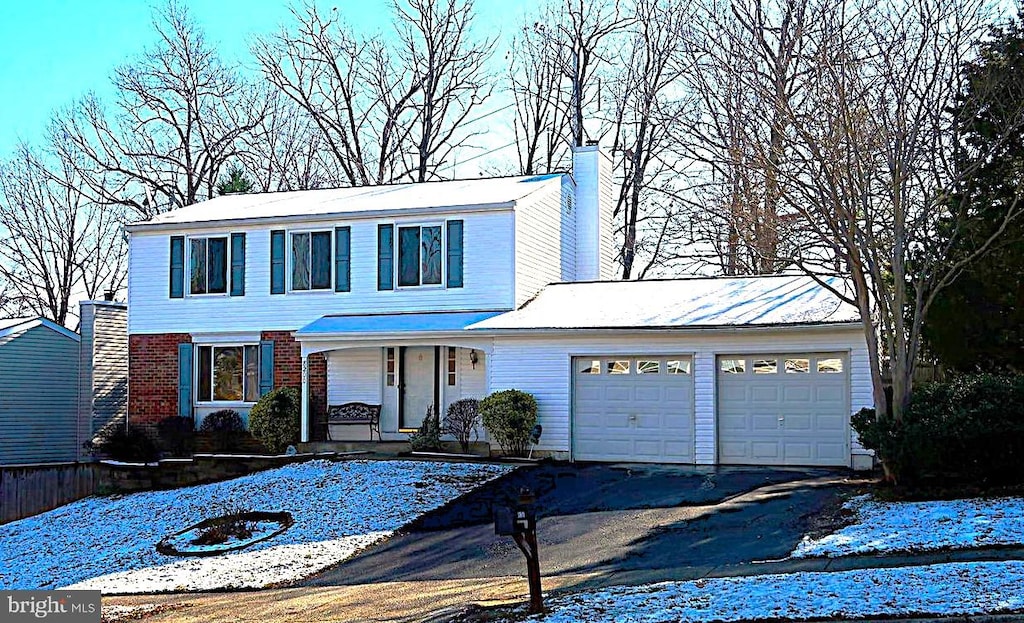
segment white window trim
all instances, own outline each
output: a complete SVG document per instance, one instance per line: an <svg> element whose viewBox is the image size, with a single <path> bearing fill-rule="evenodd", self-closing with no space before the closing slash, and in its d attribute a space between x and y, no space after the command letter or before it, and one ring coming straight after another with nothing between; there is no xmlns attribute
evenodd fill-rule
<svg viewBox="0 0 1024 623"><path fill-rule="evenodd" d="M236 401L200 400L198 394L199 390L200 362L200 347L218 348L241 347L243 358L242 370L243 392L244 397L245 369L245 347L256 347L257 357L257 375L260 371L259 353L260 342L230 342L210 341L201 343L193 342L193 402L196 407L210 407L214 406L223 407L251 407L258 401ZM212 359L210 365L211 379L211 396L214 389L214 367ZM214 353L211 349L211 359ZM259 381L257 377L257 386Z"/></svg>
<svg viewBox="0 0 1024 623"><path fill-rule="evenodd" d="M336 263L336 227L332 226L327 228L321 227L294 229L286 230L286 242L285 246L286 260L285 264L286 272L286 293L303 295L310 294L322 294L326 293L337 294L345 294L335 291L336 277L335 273ZM315 289L301 289L297 290L293 288L294 265L293 267L294 256L292 244L292 234L307 234L320 233L327 233L330 241L330 254L329 263L330 277L328 287ZM310 236L309 258L310 278L310 286L312 279L312 236Z"/></svg>
<svg viewBox="0 0 1024 623"><path fill-rule="evenodd" d="M394 290L415 290L448 289L447 280L447 261L448 247L447 226L449 219L439 221L421 221L393 222L394 229L393 246L394 244L393 261ZM441 235L441 265L440 270L442 281L438 284L422 284L422 231L423 227L440 227ZM421 230L420 239L420 245L417 251L418 280L421 282L417 285L399 285L400 279L400 230L404 228L412 228L417 227Z"/></svg>
<svg viewBox="0 0 1024 623"><path fill-rule="evenodd" d="M232 260L231 256L232 252L231 236L233 232L220 233L185 236L184 263L183 269L184 275L184 293L186 297L223 297L230 296L231 288ZM191 293L191 240L208 240L223 237L226 241L226 269L225 280L226 288L224 293ZM209 288L209 245L207 241L207 291Z"/></svg>

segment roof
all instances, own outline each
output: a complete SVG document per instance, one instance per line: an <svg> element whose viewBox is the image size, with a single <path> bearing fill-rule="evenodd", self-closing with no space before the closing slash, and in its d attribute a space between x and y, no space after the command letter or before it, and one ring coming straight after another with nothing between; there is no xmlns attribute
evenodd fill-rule
<svg viewBox="0 0 1024 623"><path fill-rule="evenodd" d="M500 311L475 311L473 312L444 312L365 315L330 315L322 317L296 331L296 335L299 339L315 337L341 337L345 336L386 334L390 336L421 333L458 332L464 330L467 326L504 313Z"/></svg>
<svg viewBox="0 0 1024 623"><path fill-rule="evenodd" d="M736 278L700 278L665 280L565 283L550 285L519 309L472 325L470 330L573 329L633 328L640 329L799 325L859 322L859 311L807 276L763 276ZM824 278L825 282L841 291L850 291L848 282L839 278Z"/></svg>
<svg viewBox="0 0 1024 623"><path fill-rule="evenodd" d="M342 215L370 215L398 210L427 209L446 209L473 206L489 206L495 208L511 208L516 201L562 179L562 174L539 175L431 182L263 193L229 194L164 213L149 220L128 225L129 230L156 228L163 226L259 219L327 217Z"/></svg>
<svg viewBox="0 0 1024 623"><path fill-rule="evenodd" d="M0 319L0 338L19 333L38 326L43 326L66 337L80 341L80 335L62 326L42 317L22 317L18 318Z"/></svg>

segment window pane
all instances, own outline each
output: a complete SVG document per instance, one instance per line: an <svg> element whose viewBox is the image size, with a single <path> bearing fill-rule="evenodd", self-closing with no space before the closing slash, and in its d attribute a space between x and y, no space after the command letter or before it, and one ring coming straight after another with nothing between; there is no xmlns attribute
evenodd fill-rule
<svg viewBox="0 0 1024 623"><path fill-rule="evenodd" d="M213 357L214 379L214 401L241 401L243 397L242 385L243 373L241 347L215 347Z"/></svg>
<svg viewBox="0 0 1024 623"><path fill-rule="evenodd" d="M627 360L614 360L607 363L607 368L608 374L630 374L630 362Z"/></svg>
<svg viewBox="0 0 1024 623"><path fill-rule="evenodd" d="M395 385L395 348L386 348L386 385L390 387Z"/></svg>
<svg viewBox="0 0 1024 623"><path fill-rule="evenodd" d="M207 292L207 284L206 280L207 274L206 266L207 258L207 243L206 239L190 239L190 292L193 294L202 294Z"/></svg>
<svg viewBox="0 0 1024 623"><path fill-rule="evenodd" d="M245 346L245 372L244 387L245 401L250 402L255 402L259 400L259 346L255 345Z"/></svg>
<svg viewBox="0 0 1024 623"><path fill-rule="evenodd" d="M414 286L420 284L419 275L419 253L420 231L420 227L399 228L399 286Z"/></svg>
<svg viewBox="0 0 1024 623"><path fill-rule="evenodd" d="M198 348L197 401L208 401L212 400L212 386L211 382L212 378L211 365L212 349L208 346L202 346Z"/></svg>
<svg viewBox="0 0 1024 623"><path fill-rule="evenodd" d="M580 361L578 370L580 374L600 374L600 360L587 360L585 361Z"/></svg>
<svg viewBox="0 0 1024 623"><path fill-rule="evenodd" d="M823 374L828 374L841 373L843 370L843 363L841 358L829 358L827 359L819 359L817 362L817 372Z"/></svg>
<svg viewBox="0 0 1024 623"><path fill-rule="evenodd" d="M312 236L312 272L311 285L312 289L326 289L331 287L331 234L328 232L314 232Z"/></svg>
<svg viewBox="0 0 1024 623"><path fill-rule="evenodd" d="M308 290L310 281L309 260L309 233L296 233L292 235L292 266L293 270L292 279L292 290Z"/></svg>
<svg viewBox="0 0 1024 623"><path fill-rule="evenodd" d="M227 238L209 238L208 243L208 293L227 293Z"/></svg>
<svg viewBox="0 0 1024 623"><path fill-rule="evenodd" d="M422 284L440 284L442 279L441 266L441 226L422 228Z"/></svg>
<svg viewBox="0 0 1024 623"><path fill-rule="evenodd" d="M754 361L752 366L754 374L775 374L778 370L777 360L773 359L770 360L766 359L762 359Z"/></svg>
<svg viewBox="0 0 1024 623"><path fill-rule="evenodd" d="M785 359L785 367L786 373L808 373L810 368L809 359L801 358Z"/></svg>
<svg viewBox="0 0 1024 623"><path fill-rule="evenodd" d="M637 368L637 372L640 374L656 374L660 373L660 361L638 361Z"/></svg>
<svg viewBox="0 0 1024 623"><path fill-rule="evenodd" d="M690 374L690 360L669 360L666 367L668 374Z"/></svg>
<svg viewBox="0 0 1024 623"><path fill-rule="evenodd" d="M720 372L727 374L743 374L745 371L746 361L743 359L720 359Z"/></svg>

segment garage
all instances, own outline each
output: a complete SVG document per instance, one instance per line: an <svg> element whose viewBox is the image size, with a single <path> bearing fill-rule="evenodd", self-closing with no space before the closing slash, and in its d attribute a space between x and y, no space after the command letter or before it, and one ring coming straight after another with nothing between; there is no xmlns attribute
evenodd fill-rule
<svg viewBox="0 0 1024 623"><path fill-rule="evenodd" d="M722 355L717 357L717 408L718 462L724 464L847 466L850 461L849 437L850 389L848 357L843 353L805 353L769 355Z"/></svg>
<svg viewBox="0 0 1024 623"><path fill-rule="evenodd" d="M604 357L573 357L573 396L572 455L575 460L639 462L694 463L694 411L692 361L689 356L619 356Z"/></svg>

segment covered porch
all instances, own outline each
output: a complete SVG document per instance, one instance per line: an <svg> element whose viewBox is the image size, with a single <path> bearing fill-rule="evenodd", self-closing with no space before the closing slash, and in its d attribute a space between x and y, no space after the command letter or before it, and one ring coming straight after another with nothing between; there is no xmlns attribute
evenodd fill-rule
<svg viewBox="0 0 1024 623"><path fill-rule="evenodd" d="M429 409L435 410L443 420L449 405L463 398L483 398L487 393L487 364L493 349L493 340L465 332L464 327L502 312L448 312L362 316L326 316L297 331L296 338L301 344L302 370L302 417L301 438L303 442L367 442L371 441L404 442L422 423ZM324 409L310 409L310 355L322 355L326 362L326 407L361 403L379 408L379 435L366 423L328 423ZM487 439L482 428L478 432L481 441Z"/></svg>

